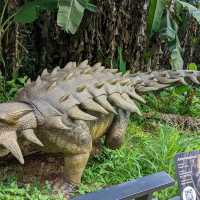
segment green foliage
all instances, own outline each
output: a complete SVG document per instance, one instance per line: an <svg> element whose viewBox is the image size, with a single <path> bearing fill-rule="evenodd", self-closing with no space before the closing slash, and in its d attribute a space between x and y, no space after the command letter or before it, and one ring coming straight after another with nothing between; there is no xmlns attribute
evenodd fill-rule
<svg viewBox="0 0 200 200"><path fill-rule="evenodd" d="M181 55L182 51L179 40L178 35L178 28L177 24L173 19L169 11L170 10L166 10L166 13L162 18L160 32L160 36L162 40L167 41L168 45L168 47L171 53L170 58L170 63L172 67L172 69L179 69L183 68L183 60Z"/></svg>
<svg viewBox="0 0 200 200"><path fill-rule="evenodd" d="M170 64L172 68L172 69L179 70L177 69L182 69L184 64L183 59L181 53L181 48L179 44L178 39L176 39L175 42L175 46L176 47L172 48L170 58Z"/></svg>
<svg viewBox="0 0 200 200"><path fill-rule="evenodd" d="M159 31L162 17L165 7L165 0L151 0L149 1L148 16L147 27L147 31L150 36L150 38L153 34L158 32Z"/></svg>
<svg viewBox="0 0 200 200"><path fill-rule="evenodd" d="M176 37L176 30L175 32L174 27L172 23L171 18L169 11L166 11L166 16L165 14L162 18L161 30L159 30L160 32L161 38L167 40L169 42L173 41Z"/></svg>
<svg viewBox="0 0 200 200"><path fill-rule="evenodd" d="M1 74L0 72L0 102L4 102L10 100L12 100L15 96L18 90L24 86L26 82L27 78L26 76L24 77L15 77L11 80L10 81L6 81L2 75Z"/></svg>
<svg viewBox="0 0 200 200"><path fill-rule="evenodd" d="M26 3L22 6L21 6L17 12L16 16L15 17L16 22L21 23L31 23L35 21L39 16L40 12L44 10L52 10L57 8L57 0L34 0L36 1L31 1Z"/></svg>
<svg viewBox="0 0 200 200"><path fill-rule="evenodd" d="M182 53L182 49L180 45L178 34L178 25L174 19L173 18L169 10L166 10L166 16L163 16L163 20L162 25L160 32L161 36L161 39L167 42L168 46L169 49L171 53L170 58L170 63L172 67L172 69L182 69L184 64L183 61L181 53Z"/></svg>
<svg viewBox="0 0 200 200"><path fill-rule="evenodd" d="M106 148L105 147L101 155L96 157L95 159L91 159L87 168L84 174L82 183L80 189L80 193L95 191L96 189L130 180L131 179L161 171L167 171L171 176L175 177L175 170L174 157L177 152L181 152L194 150L200 148L200 137L198 136L184 135L177 131L176 129L161 125L157 131L152 133L144 131L138 125L137 126L133 120L129 125L125 143L121 149L113 151ZM179 192L177 186L161 192L157 194L158 198L162 200L167 199L174 196Z"/></svg>
<svg viewBox="0 0 200 200"><path fill-rule="evenodd" d="M92 4L89 3L89 0L36 0L25 3L18 11L15 17L16 22L21 23L31 23L37 19L42 11L45 10L57 10L58 8L57 20L57 24L61 27L67 32L74 34L77 30L81 22L85 9L87 9L93 12L97 11L96 10L96 7Z"/></svg>
<svg viewBox="0 0 200 200"><path fill-rule="evenodd" d="M176 114L187 115L200 118L200 89L197 88L195 89L190 86L181 85L181 86L174 87L167 89L164 91L157 93L149 93L148 95L144 96L148 103L147 104L143 106L144 111L149 112L153 109L159 112Z"/></svg>
<svg viewBox="0 0 200 200"><path fill-rule="evenodd" d="M19 200L64 200L63 196L61 195L54 197L50 195L51 191L51 189L49 185L47 183L45 187L41 188L38 183L36 183L33 185L28 185L24 187L19 187L16 180L14 178L10 178L10 179L3 183L0 183L0 199L3 200L14 200L12 199Z"/></svg>
<svg viewBox="0 0 200 200"><path fill-rule="evenodd" d="M176 0L179 5L180 3L183 7L184 8L188 10L190 14L191 15L196 19L199 24L200 24L200 9L197 8L189 3L179 0Z"/></svg>
<svg viewBox="0 0 200 200"><path fill-rule="evenodd" d="M189 63L187 66L188 71L189 70L192 70L197 71L198 70L198 66L194 63Z"/></svg>
<svg viewBox="0 0 200 200"><path fill-rule="evenodd" d="M13 14L9 16L6 16L6 12L8 5L9 1L7 0L0 2L0 64L2 64L5 68L5 60L3 56L3 43L2 45L3 39L6 33L11 26L14 20L14 17L16 13Z"/></svg>
<svg viewBox="0 0 200 200"><path fill-rule="evenodd" d="M123 75L126 71L126 63L123 58L123 49L120 47L118 47L117 52L118 52L117 59L117 65L121 73L122 71Z"/></svg>
<svg viewBox="0 0 200 200"><path fill-rule="evenodd" d="M183 61L182 54L182 50L179 39L178 34L179 25L184 22L183 13L184 15L184 9L187 9L189 12L197 21L200 25L200 9L199 9L191 4L180 0L171 1L163 0L150 0L149 3L148 15L147 20L147 30L150 38L154 38L156 32L160 34L160 38L167 43L170 53L170 60L169 60L172 67L172 69L179 69L183 68L184 63Z"/></svg>
<svg viewBox="0 0 200 200"><path fill-rule="evenodd" d="M116 55L113 60L113 58L108 58L106 62L109 66L110 64L114 67L112 68L117 68L122 74L126 73L127 69L126 62L123 55L123 48L119 47L117 49Z"/></svg>
<svg viewBox="0 0 200 200"><path fill-rule="evenodd" d="M58 7L59 7L58 11L57 20L57 24L62 27L65 31L70 32L73 34L76 32L80 24L84 14L85 9L90 9L90 11L95 11L95 7L94 6L92 7L88 0L58 0Z"/></svg>

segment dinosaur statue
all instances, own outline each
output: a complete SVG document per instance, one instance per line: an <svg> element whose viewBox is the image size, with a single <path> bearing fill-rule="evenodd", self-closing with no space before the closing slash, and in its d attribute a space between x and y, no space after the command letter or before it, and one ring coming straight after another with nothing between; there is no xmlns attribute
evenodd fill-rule
<svg viewBox="0 0 200 200"><path fill-rule="evenodd" d="M128 74L128 72L123 75L115 69L106 69L99 63L90 67L87 60L81 63L77 66L75 62L70 62L61 70L58 66L50 73L45 69L35 82L28 81L25 87L17 93L16 101L0 104L0 155L1 159L6 159L9 155L13 155L22 164L24 164L24 156L30 154L30 148L27 148L27 140L29 145L34 144L33 146L39 151L50 153L62 153L64 160L64 174L60 186L57 182L55 188L63 188L63 190L72 186L80 184L82 174L85 168L93 146L100 137L105 136L105 142L107 146L113 149L118 148L123 142L124 135L128 124L130 113L136 113L142 115L135 101L145 103L145 100L137 93L144 93L149 91L153 91L168 87L173 84L185 84L190 83L199 84L200 71L186 71L182 70L178 71L162 71L147 73Z"/></svg>

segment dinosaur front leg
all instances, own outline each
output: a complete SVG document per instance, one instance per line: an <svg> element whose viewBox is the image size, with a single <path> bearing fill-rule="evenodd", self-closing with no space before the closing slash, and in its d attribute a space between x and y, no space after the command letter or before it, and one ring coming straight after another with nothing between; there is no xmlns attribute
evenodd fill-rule
<svg viewBox="0 0 200 200"><path fill-rule="evenodd" d="M66 179L67 177L68 182L75 186L80 184L82 175L87 163L88 159L90 155L90 150L92 149L88 149L84 152L86 153L83 153L75 155L66 156L64 160L64 172Z"/></svg>
<svg viewBox="0 0 200 200"><path fill-rule="evenodd" d="M86 166L90 153L89 149L86 150L89 151L81 154L65 156L64 161L64 174L56 175L56 176L52 182L51 181L53 188L55 194L57 194L59 192L61 192L67 200L69 198L74 191L75 188L80 184L81 180L82 174Z"/></svg>
<svg viewBox="0 0 200 200"><path fill-rule="evenodd" d="M66 177L70 183L77 185L79 185L81 181L82 174L85 168L91 152L92 148L92 138L89 129L87 125L84 121L79 120L75 123L77 123L77 127L75 128L74 133L75 136L73 148L70 148L71 151L70 154L66 154L64 160L64 172Z"/></svg>
<svg viewBox="0 0 200 200"><path fill-rule="evenodd" d="M106 136L106 144L109 148L114 149L119 148L123 142L125 133L127 128L129 119L130 113L121 109L119 109L118 112L119 114L116 116L115 117L111 126L108 130Z"/></svg>
<svg viewBox="0 0 200 200"><path fill-rule="evenodd" d="M65 197L68 197L69 195L73 190L73 188L79 185L81 181L82 174L86 166L92 147L92 139L87 124L83 121L78 121L77 119L75 126L72 131L71 133L66 132L65 134L61 134L55 138L55 144L58 150L63 153L64 157L64 169L63 174L57 175L56 176L51 182L53 186L54 191L57 193L58 191L64 193ZM54 135L51 137L54 137L55 133Z"/></svg>

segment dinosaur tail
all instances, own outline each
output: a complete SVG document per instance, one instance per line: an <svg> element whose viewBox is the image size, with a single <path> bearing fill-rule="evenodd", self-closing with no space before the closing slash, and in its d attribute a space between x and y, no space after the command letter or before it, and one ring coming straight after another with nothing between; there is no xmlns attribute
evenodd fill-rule
<svg viewBox="0 0 200 200"><path fill-rule="evenodd" d="M179 85L181 84L188 85L192 84L199 85L200 83L200 71L182 70L167 70L165 71L156 71L148 73L141 73L131 74L129 75L129 79L131 83L131 85L137 92L142 93L150 91L156 91L165 88L175 85Z"/></svg>

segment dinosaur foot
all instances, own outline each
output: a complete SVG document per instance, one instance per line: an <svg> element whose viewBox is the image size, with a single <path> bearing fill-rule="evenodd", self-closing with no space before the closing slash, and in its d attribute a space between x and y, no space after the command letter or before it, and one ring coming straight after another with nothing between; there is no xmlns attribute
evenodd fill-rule
<svg viewBox="0 0 200 200"><path fill-rule="evenodd" d="M70 198L73 194L76 188L76 186L72 184L70 184L62 173L58 174L51 174L48 178L48 180L51 186L52 186L53 194L53 195L57 196L58 195L65 196L63 197L67 200L71 199Z"/></svg>
<svg viewBox="0 0 200 200"><path fill-rule="evenodd" d="M93 142L92 151L91 152L91 156L93 156L100 155L102 151L101 143L100 140L96 140L98 141Z"/></svg>

